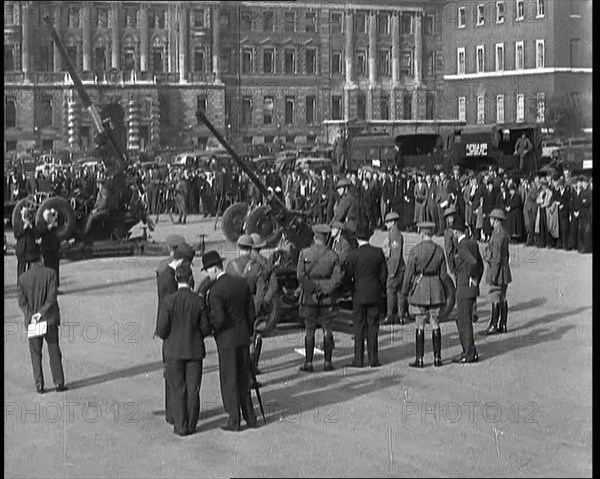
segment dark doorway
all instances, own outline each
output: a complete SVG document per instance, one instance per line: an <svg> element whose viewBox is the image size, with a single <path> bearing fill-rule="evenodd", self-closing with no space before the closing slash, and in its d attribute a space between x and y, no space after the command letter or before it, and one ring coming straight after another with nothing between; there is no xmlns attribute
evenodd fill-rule
<svg viewBox="0 0 600 479"><path fill-rule="evenodd" d="M101 113L101 118L109 118L113 132L115 140L122 150L126 150L127 138L127 132L124 117L125 119L124 110L120 105L115 103L111 103L104 108Z"/></svg>

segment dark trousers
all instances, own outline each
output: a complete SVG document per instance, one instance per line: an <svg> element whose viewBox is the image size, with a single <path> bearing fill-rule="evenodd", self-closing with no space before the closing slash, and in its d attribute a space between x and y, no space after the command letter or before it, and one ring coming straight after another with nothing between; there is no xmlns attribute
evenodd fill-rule
<svg viewBox="0 0 600 479"><path fill-rule="evenodd" d="M563 215L559 214L559 237L557 247L564 249L568 249L568 247L570 228L569 215Z"/></svg>
<svg viewBox="0 0 600 479"><path fill-rule="evenodd" d="M30 263L26 261L25 262L24 256L25 258L24 253L21 257L21 255L17 255L17 279L25 272L29 269Z"/></svg>
<svg viewBox="0 0 600 479"><path fill-rule="evenodd" d="M193 431L196 427L199 418L200 398L200 390L202 375L202 360L166 359L166 369L170 391L170 408L174 422L174 428L176 433L183 434Z"/></svg>
<svg viewBox="0 0 600 479"><path fill-rule="evenodd" d="M57 289L60 285L59 276L60 254L52 252L54 253L43 255L44 266L50 268L54 270L56 274L56 283Z"/></svg>
<svg viewBox="0 0 600 479"><path fill-rule="evenodd" d="M42 364L42 350L44 338L47 344L51 371L53 378L54 386L64 385L64 374L62 366L62 356L59 344L59 331L58 326L52 325L48 325L46 335L29 339L29 347L35 384L39 388L44 387L44 382Z"/></svg>
<svg viewBox="0 0 600 479"><path fill-rule="evenodd" d="M240 409L244 419L248 424L256 421L256 417L254 411L250 395L251 377L251 361L249 349L249 345L237 346L233 346L221 344L217 344L217 348L219 360L219 371L221 392L224 408L229 417L229 424L239 426L240 422Z"/></svg>
<svg viewBox="0 0 600 479"><path fill-rule="evenodd" d="M380 310L379 305L359 305L354 308L354 363L358 364L362 364L364 360L364 342L366 336L369 364L372 365L378 364L378 340L379 318Z"/></svg>
<svg viewBox="0 0 600 479"><path fill-rule="evenodd" d="M457 299L457 316L456 320L460 342L463 350L463 356L469 360L474 360L476 352L474 341L472 319L473 307L477 298L471 298L467 299Z"/></svg>

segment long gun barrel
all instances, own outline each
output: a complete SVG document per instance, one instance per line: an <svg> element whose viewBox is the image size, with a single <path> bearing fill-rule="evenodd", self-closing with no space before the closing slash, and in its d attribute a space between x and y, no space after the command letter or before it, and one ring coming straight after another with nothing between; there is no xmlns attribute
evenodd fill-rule
<svg viewBox="0 0 600 479"><path fill-rule="evenodd" d="M73 82L75 88L81 100L82 104L89 112L92 118L94 124L99 134L106 138L113 150L115 155L115 161L119 170L122 171L128 162L127 155L119 146L114 139L110 125L108 121L103 122L97 110L93 104L82 83L67 52L62 41L58 35L50 19L47 15L44 20L48 28L50 36L57 47L63 62Z"/></svg>
<svg viewBox="0 0 600 479"><path fill-rule="evenodd" d="M309 228L305 218L299 213L290 211L281 200L278 196L268 190L250 167L239 156L222 135L215 128L202 111L198 110L196 114L198 119L202 121L239 166L267 199L271 208L271 213L282 227L285 234L289 241L299 249L309 246L313 237L312 230Z"/></svg>

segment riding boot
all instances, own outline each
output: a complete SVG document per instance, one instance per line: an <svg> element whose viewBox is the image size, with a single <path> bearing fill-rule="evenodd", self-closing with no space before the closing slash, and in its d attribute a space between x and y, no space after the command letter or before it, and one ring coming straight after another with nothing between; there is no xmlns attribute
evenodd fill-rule
<svg viewBox="0 0 600 479"><path fill-rule="evenodd" d="M260 369L259 371L258 365L262 348L262 337L258 334L255 340L254 347L253 365L255 372L257 375L261 373Z"/></svg>
<svg viewBox="0 0 600 479"><path fill-rule="evenodd" d="M314 336L310 337L306 336L305 339L305 352L306 356L304 365L299 369L302 371L309 372L313 372L313 367L312 363L313 359L315 344L315 340Z"/></svg>
<svg viewBox="0 0 600 479"><path fill-rule="evenodd" d="M487 335L497 334L498 332L497 326L500 312L500 307L499 303L492 303L492 308L491 319L488 328L484 333L487 337Z"/></svg>
<svg viewBox="0 0 600 479"><path fill-rule="evenodd" d="M432 338L434 357L434 366L438 367L442 366L441 351L441 330L438 326L438 328L432 331Z"/></svg>
<svg viewBox="0 0 600 479"><path fill-rule="evenodd" d="M324 371L332 371L334 368L332 364L332 354L334 347L334 343L333 336L325 336L324 341L324 355L325 359L324 364Z"/></svg>
<svg viewBox="0 0 600 479"><path fill-rule="evenodd" d="M424 333L424 329L416 329L415 334L415 342L416 354L415 361L409 364L410 367L414 367L421 368L425 365L423 364L424 348L424 340L425 336Z"/></svg>
<svg viewBox="0 0 600 479"><path fill-rule="evenodd" d="M506 300L502 301L499 306L500 310L500 317L498 331L500 333L506 333L507 331L507 320L508 308L508 304Z"/></svg>

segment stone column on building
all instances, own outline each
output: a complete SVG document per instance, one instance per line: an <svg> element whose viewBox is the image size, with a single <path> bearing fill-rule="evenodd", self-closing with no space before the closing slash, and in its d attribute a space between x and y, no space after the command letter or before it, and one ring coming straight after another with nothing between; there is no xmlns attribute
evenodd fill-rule
<svg viewBox="0 0 600 479"><path fill-rule="evenodd" d="M140 146L139 129L139 107L137 102L132 96L128 103L127 128L128 133L127 136L127 150L139 150Z"/></svg>
<svg viewBox="0 0 600 479"><path fill-rule="evenodd" d="M148 46L149 48L148 39L148 4L145 2L141 4L139 13L140 35L140 71L144 72L148 70Z"/></svg>
<svg viewBox="0 0 600 479"><path fill-rule="evenodd" d="M369 17L369 44L368 55L369 81L370 85L374 85L377 80L377 14L375 11L371 11Z"/></svg>
<svg viewBox="0 0 600 479"><path fill-rule="evenodd" d="M119 7L119 3L114 1L111 5L111 45L112 49L111 62L111 68L119 70L120 60L120 27L119 20L120 22Z"/></svg>
<svg viewBox="0 0 600 479"><path fill-rule="evenodd" d="M398 12L393 12L392 19L392 81L394 85L399 84L400 78L400 16Z"/></svg>
<svg viewBox="0 0 600 479"><path fill-rule="evenodd" d="M354 51L354 34L353 11L349 10L346 12L345 33L345 55L346 77L346 85L351 86L353 83Z"/></svg>
<svg viewBox="0 0 600 479"><path fill-rule="evenodd" d="M167 47L168 63L167 67L169 72L175 71L176 67L175 57L176 55L175 48L176 44L177 28L175 13L174 14L176 5L174 2L167 2L167 14L166 23L168 30L168 43Z"/></svg>
<svg viewBox="0 0 600 479"><path fill-rule="evenodd" d="M56 2L56 4L52 13L55 19L54 26L58 36L61 37L62 23L62 7L60 2ZM62 58L59 51L57 46L53 41L53 63L55 72L60 72L62 69Z"/></svg>
<svg viewBox="0 0 600 479"><path fill-rule="evenodd" d="M83 71L91 71L92 68L91 63L92 53L91 36L91 32L90 17L91 11L90 2L83 2L83 10L81 18L82 28L83 66Z"/></svg>
<svg viewBox="0 0 600 479"><path fill-rule="evenodd" d="M179 65L180 83L183 83L187 81L188 60L188 29L189 15L187 7L183 3L179 5Z"/></svg>
<svg viewBox="0 0 600 479"><path fill-rule="evenodd" d="M150 118L151 122L150 129L150 143L152 148L158 148L160 140L160 112L159 101L158 97L153 97L151 101L151 105Z"/></svg>
<svg viewBox="0 0 600 479"><path fill-rule="evenodd" d="M414 46L414 80L416 85L420 85L422 82L422 69L423 47L422 22L422 12L418 11L415 15Z"/></svg>
<svg viewBox="0 0 600 479"><path fill-rule="evenodd" d="M77 105L75 92L72 88L68 93L67 108L68 139L68 146L70 151L74 151L79 149L79 122Z"/></svg>
<svg viewBox="0 0 600 479"><path fill-rule="evenodd" d="M27 1L22 4L22 12L23 16L22 21L22 40L21 44L22 52L22 70L24 74L25 81L29 81L29 75L31 68L31 59L32 53L31 49L32 45L31 41L32 27L32 9L33 7L32 2Z"/></svg>
<svg viewBox="0 0 600 479"><path fill-rule="evenodd" d="M215 78L215 83L222 83L221 79L220 58L220 8L215 6L212 10L212 59L213 71Z"/></svg>

